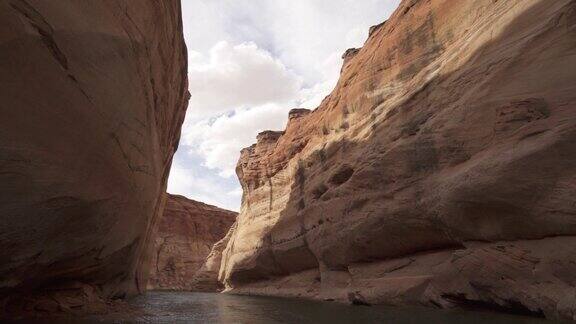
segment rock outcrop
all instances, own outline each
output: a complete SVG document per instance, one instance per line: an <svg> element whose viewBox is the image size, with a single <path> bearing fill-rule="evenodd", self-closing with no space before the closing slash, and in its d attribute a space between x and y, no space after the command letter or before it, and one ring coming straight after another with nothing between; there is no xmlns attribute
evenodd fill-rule
<svg viewBox="0 0 576 324"><path fill-rule="evenodd" d="M217 291L222 287L218 285L217 276L210 282L195 280L195 274L203 266L214 245L224 237L236 219L237 213L225 210L176 195L169 195L167 201L164 213L161 219L155 238L150 276L148 283L148 289L165 290L188 290Z"/></svg>
<svg viewBox="0 0 576 324"><path fill-rule="evenodd" d="M75 1L0 0L0 149L0 306L6 311L81 311L96 299L121 298L146 289L150 244L155 225L162 213L167 179L173 154L177 147L189 95L187 91L187 54L182 32L180 0L128 0Z"/></svg>
<svg viewBox="0 0 576 324"><path fill-rule="evenodd" d="M576 319L576 249L576 202L576 0L515 0L499 1L405 0L386 23L373 28L365 46L348 59L336 88L315 111L290 120L285 132L266 132L258 137L258 143L242 151L237 170L244 192L240 215L222 257L220 277L229 292L331 299L361 303L411 304L441 307L478 307L547 316Z"/></svg>

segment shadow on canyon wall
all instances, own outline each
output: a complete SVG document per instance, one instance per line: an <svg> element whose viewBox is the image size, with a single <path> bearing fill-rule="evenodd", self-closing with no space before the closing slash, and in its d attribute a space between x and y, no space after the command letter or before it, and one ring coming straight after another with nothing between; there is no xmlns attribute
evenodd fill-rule
<svg viewBox="0 0 576 324"><path fill-rule="evenodd" d="M188 100L186 54L178 1L143 1L135 8L124 2L88 3L48 2L39 4L20 0L2 0L0 4L0 20L4 21L0 35L0 96L2 100L0 126L0 246L0 307L9 306L2 298L17 299L28 294L49 294L54 291L74 290L85 299L84 288L104 297L119 298L145 290L147 250L151 233L162 210L167 178L173 154L177 146ZM155 16L155 25L142 25L141 21ZM30 301L26 307L34 309Z"/></svg>
<svg viewBox="0 0 576 324"><path fill-rule="evenodd" d="M229 277L232 286L289 275L308 269L323 271L345 271L351 263L366 263L445 249L452 250L464 249L465 242L487 242L531 240L576 234L576 207L573 202L576 167L576 130L572 111L575 100L576 53L574 49L576 17L576 1L567 2L563 14L543 24L544 28L532 30L534 35L523 35L550 5L542 0L511 22L503 32L480 48L459 69L443 75L437 75L401 103L384 112L383 118L374 115L386 98L359 98L354 109L346 108L340 129L323 131L347 131L350 126L345 115L364 113L364 122L372 128L371 136L363 141L339 140L299 161L288 203L264 240L264 247L257 253L253 268L240 269ZM399 74L399 79L411 78L445 50L434 41L434 35L419 34L416 30L413 42L425 42L430 51L426 59L409 66ZM367 92L380 80L366 79Z"/></svg>

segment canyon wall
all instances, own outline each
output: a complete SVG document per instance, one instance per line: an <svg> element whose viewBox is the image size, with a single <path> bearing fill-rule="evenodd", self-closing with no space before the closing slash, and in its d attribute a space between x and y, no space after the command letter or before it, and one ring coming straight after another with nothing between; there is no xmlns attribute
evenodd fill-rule
<svg viewBox="0 0 576 324"><path fill-rule="evenodd" d="M285 132L266 131L258 136L256 144L243 150L236 170L244 190L241 212L221 257L220 278L230 293L294 296L365 303L426 305L436 307L478 307L544 316L576 319L576 202L576 0L511 0L501 1L405 0L387 22L373 27L363 48L347 51L338 86L315 111L292 110Z"/></svg>
<svg viewBox="0 0 576 324"><path fill-rule="evenodd" d="M168 195L164 214L160 220L154 242L150 277L148 283L148 289L165 290L188 290L219 291L217 276L210 282L201 282L195 278L196 273L202 268L214 245L224 237L236 219L237 213L225 210L199 202L188 199L182 196Z"/></svg>
<svg viewBox="0 0 576 324"><path fill-rule="evenodd" d="M93 302L93 298L121 298L144 290L146 286L151 238L156 223L162 213L167 179L173 155L177 147L189 95L187 91L187 54L182 32L180 0L130 0L68 1L20 0L0 0L0 172L0 305L8 312L20 309L47 311L80 310Z"/></svg>

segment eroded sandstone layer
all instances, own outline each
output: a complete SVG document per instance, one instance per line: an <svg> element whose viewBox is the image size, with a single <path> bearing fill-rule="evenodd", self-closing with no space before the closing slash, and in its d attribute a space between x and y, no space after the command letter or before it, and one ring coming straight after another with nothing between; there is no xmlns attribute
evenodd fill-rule
<svg viewBox="0 0 576 324"><path fill-rule="evenodd" d="M214 245L224 237L236 219L237 213L175 195L169 195L167 200L165 209L157 230L153 250L151 271L147 289L219 291L222 287L218 283L216 275L212 280L201 281L195 278L196 273L203 267Z"/></svg>
<svg viewBox="0 0 576 324"><path fill-rule="evenodd" d="M11 296L0 304L6 310L69 311L82 309L99 297L122 297L146 289L148 252L152 232L162 212L166 182L173 154L176 149L188 99L186 49L183 39L180 0L112 0L90 1L0 0L0 247L0 297ZM38 304L33 296L43 296Z"/></svg>
<svg viewBox="0 0 576 324"><path fill-rule="evenodd" d="M257 144L243 150L236 170L245 191L241 211L222 258L220 277L230 292L345 300L355 303L413 304L440 307L469 306L576 319L576 199L576 0L511 0L501 1L405 0L387 22L372 28L364 48L347 52L339 84L315 111L294 110L285 131L260 133Z"/></svg>

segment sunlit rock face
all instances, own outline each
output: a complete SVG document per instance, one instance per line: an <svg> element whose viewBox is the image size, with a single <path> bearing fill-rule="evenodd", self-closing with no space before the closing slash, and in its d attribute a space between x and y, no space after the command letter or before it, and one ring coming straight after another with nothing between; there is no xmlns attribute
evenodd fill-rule
<svg viewBox="0 0 576 324"><path fill-rule="evenodd" d="M45 309L82 309L85 304L68 302L75 294L85 296L123 297L146 289L148 256L153 229L163 210L164 192L173 154L176 149L188 99L186 48L183 40L180 1L132 0L76 1L0 0L0 189L0 295L12 298L41 291L45 293L66 290L71 293ZM10 300L2 306L18 308L18 302ZM34 310L34 300L22 304L29 310Z"/></svg>
<svg viewBox="0 0 576 324"><path fill-rule="evenodd" d="M148 282L148 289L175 290L188 290L217 291L219 287L212 287L218 283L216 276L211 285L210 289L201 284L194 278L196 273L204 264L214 245L224 237L235 220L238 213L225 210L176 195L169 195L164 212L159 224L155 239L150 278Z"/></svg>
<svg viewBox="0 0 576 324"><path fill-rule="evenodd" d="M337 87L314 112L292 114L285 131L261 133L256 144L242 151L237 170L244 192L240 216L222 257L220 277L230 292L346 300L356 303L415 304L443 307L471 306L557 317L575 318L576 246L576 118L576 0L517 0L497 1L405 0L386 23L374 27L363 49L349 52Z"/></svg>

